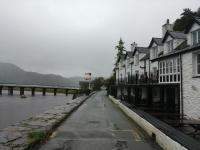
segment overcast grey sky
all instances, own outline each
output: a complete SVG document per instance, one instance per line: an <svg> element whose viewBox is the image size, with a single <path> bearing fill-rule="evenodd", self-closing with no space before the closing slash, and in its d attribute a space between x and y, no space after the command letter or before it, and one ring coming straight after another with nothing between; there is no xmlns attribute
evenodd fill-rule
<svg viewBox="0 0 200 150"><path fill-rule="evenodd" d="M96 76L109 76L113 67L114 59L116 53L114 48L121 36L125 42L126 49L130 51L130 45L134 40L141 46L148 46L151 37L161 37L161 25L165 23L168 17L172 23L178 17L184 8L190 8L195 11L200 5L200 0L0 0L0 61L13 63L21 67L26 70L44 73L51 73L60 74L67 77L74 76L83 76L85 72L91 72Z"/></svg>

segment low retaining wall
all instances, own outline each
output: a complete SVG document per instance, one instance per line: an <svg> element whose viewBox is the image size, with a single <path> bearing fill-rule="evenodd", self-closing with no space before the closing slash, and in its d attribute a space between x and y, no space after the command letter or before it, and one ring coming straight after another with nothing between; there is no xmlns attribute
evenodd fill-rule
<svg viewBox="0 0 200 150"><path fill-rule="evenodd" d="M92 93L88 96L82 96L77 98L73 100L68 101L65 105L57 106L52 109L45 112L41 114L36 116L20 122L13 125L11 125L6 128L2 130L0 130L0 150L24 150L29 148L38 142L48 137L56 127L66 119L69 115L71 113L76 109L88 98L95 93Z"/></svg>
<svg viewBox="0 0 200 150"><path fill-rule="evenodd" d="M119 101L121 100L118 100L111 96L108 97L114 102L112 103L114 103L119 106L120 109L129 117L148 133L151 137L155 139L155 140L163 149L170 150L185 150L189 149L194 150L199 150L200 148L200 143L196 141L190 137L177 130L163 122L148 114L142 111L134 109L130 109L126 106Z"/></svg>

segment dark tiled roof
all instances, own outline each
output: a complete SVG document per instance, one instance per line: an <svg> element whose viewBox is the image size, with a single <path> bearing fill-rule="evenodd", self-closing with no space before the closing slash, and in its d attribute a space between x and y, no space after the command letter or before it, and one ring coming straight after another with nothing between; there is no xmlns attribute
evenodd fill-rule
<svg viewBox="0 0 200 150"><path fill-rule="evenodd" d="M171 35L172 35L173 38L184 39L186 39L186 35L182 32L177 32L173 31L168 33Z"/></svg>
<svg viewBox="0 0 200 150"><path fill-rule="evenodd" d="M148 48L152 47L152 46L154 42L158 45L161 46L162 44L162 38L157 38L153 37L150 43Z"/></svg>
<svg viewBox="0 0 200 150"><path fill-rule="evenodd" d="M170 57L175 56L181 53L186 53L192 51L199 50L200 48L200 44L196 44L198 45L187 46L184 48L179 50L175 50L171 52L157 58L152 60L152 61L156 61L161 59Z"/></svg>
<svg viewBox="0 0 200 150"><path fill-rule="evenodd" d="M146 47L136 47L135 50L136 50L140 53L148 53L149 51L150 50Z"/></svg>
<svg viewBox="0 0 200 150"><path fill-rule="evenodd" d="M145 56L140 59L140 61L146 60L150 58L150 54L148 52Z"/></svg>
<svg viewBox="0 0 200 150"><path fill-rule="evenodd" d="M162 45L162 38L153 38L156 44L158 45Z"/></svg>
<svg viewBox="0 0 200 150"><path fill-rule="evenodd" d="M133 57L133 51L127 51L126 54L126 58L127 56L131 58Z"/></svg>
<svg viewBox="0 0 200 150"><path fill-rule="evenodd" d="M192 22L190 22L192 23L188 25L185 30L184 33L188 33L194 23L196 23L200 25L200 17L194 17Z"/></svg>
<svg viewBox="0 0 200 150"><path fill-rule="evenodd" d="M188 41L184 41L176 47L175 50L181 50L188 47L187 42Z"/></svg>
<svg viewBox="0 0 200 150"><path fill-rule="evenodd" d="M166 36L170 36L175 39L186 39L186 34L182 33L184 32L171 31L167 31L162 41L163 44L166 39L168 37Z"/></svg>

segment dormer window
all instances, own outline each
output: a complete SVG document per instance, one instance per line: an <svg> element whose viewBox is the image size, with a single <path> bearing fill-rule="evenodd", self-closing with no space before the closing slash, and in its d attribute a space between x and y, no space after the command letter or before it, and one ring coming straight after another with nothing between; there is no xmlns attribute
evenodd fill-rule
<svg viewBox="0 0 200 150"><path fill-rule="evenodd" d="M198 44L200 43L200 30L195 30L197 31L193 31L192 34L192 43L193 45Z"/></svg>
<svg viewBox="0 0 200 150"><path fill-rule="evenodd" d="M152 50L152 54L153 58L157 58L158 56L158 47L156 46L157 47L153 47Z"/></svg>
<svg viewBox="0 0 200 150"><path fill-rule="evenodd" d="M136 54L135 57L135 65L139 65L139 54Z"/></svg>
<svg viewBox="0 0 200 150"><path fill-rule="evenodd" d="M200 76L200 52L196 53L193 53L193 59L194 57L193 61L194 59L193 64L193 75L196 76Z"/></svg>
<svg viewBox="0 0 200 150"><path fill-rule="evenodd" d="M172 52L173 50L173 40L171 40L166 43L167 44L167 48L168 52Z"/></svg>

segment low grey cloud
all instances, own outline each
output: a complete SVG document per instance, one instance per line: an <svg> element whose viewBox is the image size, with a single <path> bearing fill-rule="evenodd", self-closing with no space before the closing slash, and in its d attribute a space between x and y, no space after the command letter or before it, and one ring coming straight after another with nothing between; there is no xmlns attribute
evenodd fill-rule
<svg viewBox="0 0 200 150"><path fill-rule="evenodd" d="M27 70L43 73L51 73L60 74L67 77L72 76L83 76L85 72L92 72L94 76L104 76L108 77L111 73L113 67L116 51L114 48L121 36L125 42L126 49L130 50L129 45L135 40L141 46L147 46L152 36L157 37L161 36L161 25L164 24L167 18L173 21L178 17L184 8L190 8L195 11L199 6L199 0L139 0L79 0L16 0L0 0L0 61L13 63Z"/></svg>

